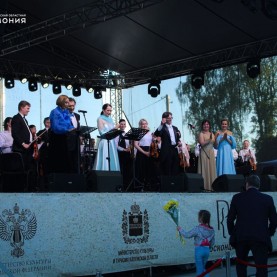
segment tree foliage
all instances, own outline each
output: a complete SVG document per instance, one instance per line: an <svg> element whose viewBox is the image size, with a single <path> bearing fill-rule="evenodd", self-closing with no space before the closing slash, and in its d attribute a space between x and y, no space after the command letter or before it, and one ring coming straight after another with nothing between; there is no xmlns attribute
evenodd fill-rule
<svg viewBox="0 0 277 277"><path fill-rule="evenodd" d="M266 139L272 138L277 135L276 124L277 126L277 58L274 57L261 60L261 73L258 77L253 79L248 76L246 72L246 64L237 65L205 72L205 84L201 89L197 90L191 86L191 80L189 77L176 89L176 93L179 100L186 108L185 117L183 120L183 124L190 122L197 126L199 131L203 119L209 119L211 122L211 127L214 132L220 128L220 119L227 118L230 124L230 130L233 131L238 143L242 143L242 139L248 138L250 134L246 132L247 128L252 134L255 134L254 145L259 153L265 145L263 142ZM244 127L247 121L251 121L251 126Z"/></svg>

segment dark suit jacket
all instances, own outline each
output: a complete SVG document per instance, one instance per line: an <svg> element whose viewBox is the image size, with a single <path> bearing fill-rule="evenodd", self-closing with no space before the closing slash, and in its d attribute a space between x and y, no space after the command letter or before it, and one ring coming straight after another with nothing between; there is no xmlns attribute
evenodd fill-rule
<svg viewBox="0 0 277 277"><path fill-rule="evenodd" d="M166 161L168 152L168 148L171 147L171 140L169 131L165 123L160 131L157 129L154 134L156 136L162 137L161 138L161 145L160 156L160 160L161 162ZM172 125L175 136L176 146L180 140L181 136L180 137L180 132L176 126L173 126Z"/></svg>
<svg viewBox="0 0 277 277"><path fill-rule="evenodd" d="M231 245L238 243L241 241L251 241L251 240L263 242L267 244L271 251L272 245L270 237L274 235L277 225L277 218L276 209L274 205L273 198L270 196L261 192L254 188L249 188L247 191L234 195L232 199L230 209L228 214L227 223L228 231L230 235L230 241Z"/></svg>
<svg viewBox="0 0 277 277"><path fill-rule="evenodd" d="M25 151L25 149L22 145L22 143L30 144L30 133L28 128L25 123L23 118L22 118L21 114L17 113L19 114L15 115L12 119L11 126L12 131L11 129L13 140L13 145L12 147L13 151L17 152L21 152Z"/></svg>

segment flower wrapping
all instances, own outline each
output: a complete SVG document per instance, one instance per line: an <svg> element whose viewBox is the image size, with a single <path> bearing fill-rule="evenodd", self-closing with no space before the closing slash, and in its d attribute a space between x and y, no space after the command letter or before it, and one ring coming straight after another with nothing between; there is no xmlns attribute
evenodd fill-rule
<svg viewBox="0 0 277 277"><path fill-rule="evenodd" d="M171 218L176 225L177 226L179 226L180 213L179 206L179 202L177 200L171 199L163 206L164 211L168 214L169 214ZM177 231L177 236L179 236L180 240L184 245L185 241L182 235Z"/></svg>

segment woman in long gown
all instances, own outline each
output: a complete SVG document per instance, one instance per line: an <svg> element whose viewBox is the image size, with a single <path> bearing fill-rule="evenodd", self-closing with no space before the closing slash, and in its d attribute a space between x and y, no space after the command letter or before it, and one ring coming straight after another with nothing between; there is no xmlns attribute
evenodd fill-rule
<svg viewBox="0 0 277 277"><path fill-rule="evenodd" d="M135 164L135 169L137 179L143 184L143 189L151 189L151 184L155 183L156 173L154 165L154 161L150 158L150 146L153 140L153 137L150 131L148 131L141 139L140 141L136 141L134 142L134 146L137 150ZM150 130L149 129L147 120L142 118L139 122L139 128L146 129Z"/></svg>
<svg viewBox="0 0 277 277"><path fill-rule="evenodd" d="M108 140L106 139L101 139L98 145L98 151L95 160L93 169L95 170L99 170L108 171L109 169L108 156L110 159L110 170L113 171L120 171L120 167L119 162L117 148L114 139L110 140L109 141L109 152L108 149ZM111 117L112 107L111 105L107 103L103 105L101 114L100 115L97 120L97 127L100 135L102 135L113 129L117 129L119 126L114 124L114 123Z"/></svg>
<svg viewBox="0 0 277 277"><path fill-rule="evenodd" d="M201 148L198 160L198 173L202 175L204 180L204 189L207 191L212 191L212 184L213 182L216 178L216 166L215 159L214 150L213 146L215 141L215 137L211 131L210 133L210 121L208 120L203 120L202 123L202 130L199 135L198 140L198 141L201 146Z"/></svg>
<svg viewBox="0 0 277 277"><path fill-rule="evenodd" d="M225 174L236 174L232 149L236 149L236 142L231 131L228 130L228 120L226 119L222 119L221 122L221 130L217 131L215 135L215 148L217 148L217 155L216 162L217 176L219 176Z"/></svg>

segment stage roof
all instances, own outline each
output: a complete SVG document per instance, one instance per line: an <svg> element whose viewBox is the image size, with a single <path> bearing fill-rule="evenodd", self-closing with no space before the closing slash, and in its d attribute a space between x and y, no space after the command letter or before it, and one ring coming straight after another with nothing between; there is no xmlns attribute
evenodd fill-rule
<svg viewBox="0 0 277 277"><path fill-rule="evenodd" d="M276 0L249 1L249 6L244 5L241 0L110 0L102 1L74 0L1 0L8 6L0 12L1 16L0 32L1 32L0 72L2 76L8 73L14 74L17 79L22 75L36 76L40 79L68 81L72 80L77 83L86 84L120 86L124 88L147 83L152 79L158 79L163 80L192 73L198 70L207 70L244 62L252 58L277 55L277 11ZM7 19L15 16L22 19L23 23L7 23Z"/></svg>

